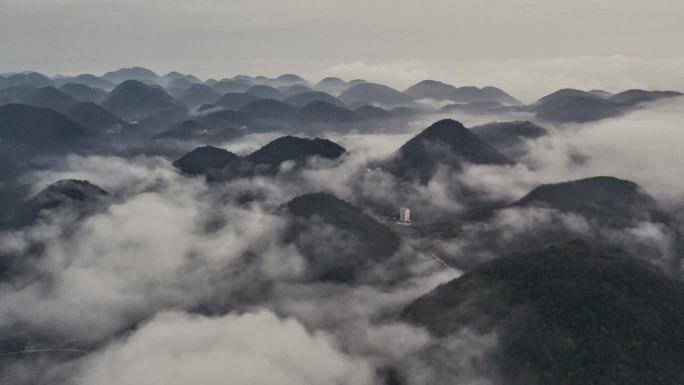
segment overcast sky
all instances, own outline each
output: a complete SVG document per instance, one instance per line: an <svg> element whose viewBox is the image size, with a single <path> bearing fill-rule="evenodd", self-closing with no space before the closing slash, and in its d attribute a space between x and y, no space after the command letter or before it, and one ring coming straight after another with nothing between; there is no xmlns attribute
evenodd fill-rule
<svg viewBox="0 0 684 385"><path fill-rule="evenodd" d="M678 0L441 0L242 0L0 0L0 72L35 70L50 74L102 73L113 68L136 65L148 67L160 73L176 70L217 78L243 73L275 76L287 72L298 73L315 81L326 75L338 75L348 79L358 77L389 83L400 89L428 76L460 85L494 85L504 88L516 96L530 100L549 90L564 86L618 90L631 87L684 89L684 1Z"/></svg>

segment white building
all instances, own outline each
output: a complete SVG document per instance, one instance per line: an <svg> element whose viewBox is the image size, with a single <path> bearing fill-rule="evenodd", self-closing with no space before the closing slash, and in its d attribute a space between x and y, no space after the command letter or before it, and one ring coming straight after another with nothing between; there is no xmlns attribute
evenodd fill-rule
<svg viewBox="0 0 684 385"><path fill-rule="evenodd" d="M410 223L411 222L410 215L410 209L406 208L400 208L400 222L406 223Z"/></svg>

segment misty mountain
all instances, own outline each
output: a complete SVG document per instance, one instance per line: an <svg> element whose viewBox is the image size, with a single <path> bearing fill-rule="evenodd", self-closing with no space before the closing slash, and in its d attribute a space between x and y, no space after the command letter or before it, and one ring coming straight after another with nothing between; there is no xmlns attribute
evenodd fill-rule
<svg viewBox="0 0 684 385"><path fill-rule="evenodd" d="M289 212L299 219L292 226L290 237L306 257L308 264L308 274L311 279L347 283L362 279L371 268L388 258L398 249L399 239L390 229L374 220L360 209L332 195L324 193L300 195L286 204Z"/></svg>
<svg viewBox="0 0 684 385"><path fill-rule="evenodd" d="M18 104L0 105L0 140L34 149L45 149L67 144L86 137L86 131L82 126L72 121L65 116L51 109Z"/></svg>
<svg viewBox="0 0 684 385"><path fill-rule="evenodd" d="M101 106L91 102L85 102L79 103L64 112L67 117L94 133L100 134L105 133L115 133L120 131L128 124Z"/></svg>
<svg viewBox="0 0 684 385"><path fill-rule="evenodd" d="M587 98L602 99L602 97L593 93L580 90L577 89L565 88L553 92L541 98L532 104L539 105L559 99L564 99L580 97L581 98Z"/></svg>
<svg viewBox="0 0 684 385"><path fill-rule="evenodd" d="M383 167L400 178L418 180L423 183L427 183L441 166L459 169L463 162L478 164L505 165L513 163L493 147L478 137L459 122L450 119L446 119L435 123L407 142L387 161Z"/></svg>
<svg viewBox="0 0 684 385"><path fill-rule="evenodd" d="M215 101L216 105L232 110L238 110L250 103L254 101L258 100L258 98L254 96L242 93L237 93L231 92L225 94Z"/></svg>
<svg viewBox="0 0 684 385"><path fill-rule="evenodd" d="M316 92L306 92L287 97L284 102L291 105L299 107L303 107L312 102L317 101L321 101L329 103L337 106L344 107L344 103L343 103L338 99L329 94L322 92L314 91Z"/></svg>
<svg viewBox="0 0 684 385"><path fill-rule="evenodd" d="M614 94L610 92L603 90L591 90L588 92L594 95L606 99L608 99L615 95Z"/></svg>
<svg viewBox="0 0 684 385"><path fill-rule="evenodd" d="M340 94L338 99L347 104L360 103L385 106L389 107L402 106L409 106L413 104L413 99L410 97L390 87L384 85L373 83L360 83L352 86Z"/></svg>
<svg viewBox="0 0 684 385"><path fill-rule="evenodd" d="M188 110L180 106L176 105L175 106L157 111L139 121L137 125L135 125L139 133L149 136L153 136L169 128L169 126L192 118Z"/></svg>
<svg viewBox="0 0 684 385"><path fill-rule="evenodd" d="M70 83L77 84L81 84L98 89L107 90L111 90L116 87L116 83L106 80L91 74L81 74L74 77L68 77L52 81L53 83L61 88L63 86Z"/></svg>
<svg viewBox="0 0 684 385"><path fill-rule="evenodd" d="M222 94L231 93L243 93L248 90L252 84L241 81L229 80L222 80L210 86Z"/></svg>
<svg viewBox="0 0 684 385"><path fill-rule="evenodd" d="M456 87L452 85L433 80L424 80L406 89L404 93L417 100L422 99L445 100L449 100L461 103L480 102L495 102L507 105L521 105L519 101L498 88L492 87L476 88L478 87Z"/></svg>
<svg viewBox="0 0 684 385"><path fill-rule="evenodd" d="M240 119L244 115L231 111L218 111L218 112L196 120L187 120L174 124L166 130L154 136L153 139L171 139L191 141L196 141L206 143L219 143L238 138L244 135L239 124L234 123L234 119ZM224 114L227 112L231 114Z"/></svg>
<svg viewBox="0 0 684 385"><path fill-rule="evenodd" d="M495 332L498 343L483 359L480 371L492 381L515 385L520 384L666 384L673 385L679 383L684 362L684 293L682 284L671 280L653 267L618 250L592 246L578 241L537 251L504 257L488 262L419 298L405 310L404 319L426 328L444 341L444 349L432 351L431 360L448 383L450 363L461 359L448 350L446 339L468 331L480 336Z"/></svg>
<svg viewBox="0 0 684 385"><path fill-rule="evenodd" d="M244 93L250 95L254 96L260 99L267 99L284 100L285 96L282 92L275 88L270 86L264 85L255 85L246 90Z"/></svg>
<svg viewBox="0 0 684 385"><path fill-rule="evenodd" d="M539 102L534 106L534 110L538 118L551 122L568 123L582 123L594 121L618 116L628 111L629 107L627 105L616 103L582 91L573 90L572 93L569 89L566 95L555 95L551 98L547 97L540 99L545 101Z"/></svg>
<svg viewBox="0 0 684 385"><path fill-rule="evenodd" d="M290 86L298 84L304 85L308 85L309 83L307 80L297 75L293 74L285 74L278 76L275 80L277 83L286 86Z"/></svg>
<svg viewBox="0 0 684 385"><path fill-rule="evenodd" d="M96 102L107 94L107 92L101 89L93 87L80 83L67 83L59 88L60 91L70 96L74 99L80 102Z"/></svg>
<svg viewBox="0 0 684 385"><path fill-rule="evenodd" d="M287 161L294 161L298 163L302 163L313 157L319 157L329 159L337 159L346 153L345 149L337 144L329 140L320 138L310 139L301 138L290 136L284 136L273 141L246 157L246 159L257 164L278 165Z"/></svg>
<svg viewBox="0 0 684 385"><path fill-rule="evenodd" d="M1 152L0 153L0 185L5 182L17 175L19 171L18 165L8 156Z"/></svg>
<svg viewBox="0 0 684 385"><path fill-rule="evenodd" d="M238 156L224 149L208 146L196 148L173 163L175 167L179 168L183 173L191 175L198 175L207 174L211 169L218 170L222 169L229 164L240 159Z"/></svg>
<svg viewBox="0 0 684 385"><path fill-rule="evenodd" d="M161 79L158 75L151 70L139 67L134 67L130 68L124 68L117 70L105 73L101 78L117 84L122 83L125 81L133 80L141 82L147 82L158 83Z"/></svg>
<svg viewBox="0 0 684 385"><path fill-rule="evenodd" d="M5 77L0 84L0 88L5 88L15 86L28 86L36 88L41 88L53 85L52 82L48 77L39 73L33 72L28 73L15 74Z"/></svg>
<svg viewBox="0 0 684 385"><path fill-rule="evenodd" d="M172 71L161 77L161 82L164 84L169 85L175 81L178 80L189 83L194 84L200 84L203 82L195 76L189 74L185 75L175 71Z"/></svg>
<svg viewBox="0 0 684 385"><path fill-rule="evenodd" d="M162 110L174 108L176 106L171 96L161 89L146 85L139 81L133 80L126 80L120 84L106 96L102 103L103 107L117 115L127 120L140 120Z"/></svg>
<svg viewBox="0 0 684 385"><path fill-rule="evenodd" d="M318 125L322 124L333 125L343 125L358 121L354 113L348 109L322 100L316 100L309 103L297 112L293 119L295 123L306 125Z"/></svg>
<svg viewBox="0 0 684 385"><path fill-rule="evenodd" d="M379 107L364 105L354 110L354 114L358 117L365 120L383 120L392 118L393 114L389 111Z"/></svg>
<svg viewBox="0 0 684 385"><path fill-rule="evenodd" d="M172 95L175 91L179 94L195 85L199 83L194 83L184 78L179 78L172 81L165 85L165 89Z"/></svg>
<svg viewBox="0 0 684 385"><path fill-rule="evenodd" d="M5 104L13 103L17 103L21 101L25 97L31 93L37 90L37 88L31 86L25 85L19 85L17 86L11 86L6 88L0 89L0 98L3 98L9 102Z"/></svg>
<svg viewBox="0 0 684 385"><path fill-rule="evenodd" d="M616 103L620 103L633 106L641 103L650 102L662 99L683 96L683 93L672 91L649 91L634 89L622 92L611 97L610 100Z"/></svg>
<svg viewBox="0 0 684 385"><path fill-rule="evenodd" d="M74 98L63 92L51 86L41 88L34 91L25 96L21 99L21 103L38 107L50 108L56 111L62 112L72 107L78 103Z"/></svg>
<svg viewBox="0 0 684 385"><path fill-rule="evenodd" d="M349 88L349 84L343 80L337 77L326 77L319 82L315 87L317 90L332 94L337 95Z"/></svg>
<svg viewBox="0 0 684 385"><path fill-rule="evenodd" d="M279 89L286 97L290 97L296 95L304 93L315 92L313 89L307 86L299 84L298 84L293 85L288 87L284 87Z"/></svg>
<svg viewBox="0 0 684 385"><path fill-rule="evenodd" d="M258 99L243 106L239 111L243 113L252 119L273 120L282 122L290 119L297 113L298 109L295 107L283 102L273 99Z"/></svg>
<svg viewBox="0 0 684 385"><path fill-rule="evenodd" d="M553 184L541 185L519 200L515 205L524 207L535 206L550 207L561 211L572 212L594 220L618 226L627 226L637 221L663 220L664 216L655 200L639 186L633 182L612 177L600 176L578 180Z"/></svg>
<svg viewBox="0 0 684 385"><path fill-rule="evenodd" d="M527 140L537 139L548 134L547 130L529 121L515 121L513 122L495 122L470 128L470 130L482 139L495 147L505 155L510 158L516 158L524 154L525 151L524 146Z"/></svg>
<svg viewBox="0 0 684 385"><path fill-rule="evenodd" d="M506 106L498 102L488 101L478 101L480 102L461 103L445 105L437 112L450 114L455 113L464 113L474 115L503 115L518 111L523 107L511 106Z"/></svg>
<svg viewBox="0 0 684 385"><path fill-rule="evenodd" d="M14 223L18 226L27 226L34 222L47 212L59 209L67 209L71 215L75 214L80 217L85 216L93 212L104 204L109 194L98 186L83 180L60 180L48 186L33 197L21 205L17 210Z"/></svg>
<svg viewBox="0 0 684 385"><path fill-rule="evenodd" d="M187 108L192 108L203 104L216 102L222 96L219 92L209 86L202 84L195 84L183 92L178 99L181 103L181 104Z"/></svg>

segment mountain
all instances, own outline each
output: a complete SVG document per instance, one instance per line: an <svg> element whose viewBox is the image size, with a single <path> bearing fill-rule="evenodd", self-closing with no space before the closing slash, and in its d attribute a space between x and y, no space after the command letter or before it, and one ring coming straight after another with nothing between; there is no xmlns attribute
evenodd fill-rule
<svg viewBox="0 0 684 385"><path fill-rule="evenodd" d="M424 80L406 89L404 93L410 96L416 100L422 99L447 100L463 103L478 102L495 102L507 105L521 105L519 101L503 91L494 87L486 87L482 88L472 87L456 87L452 85L433 80Z"/></svg>
<svg viewBox="0 0 684 385"><path fill-rule="evenodd" d="M305 79L297 75L293 74L284 74L279 76L275 79L277 83L281 84L282 85L289 86L297 84L299 84L306 85L310 83Z"/></svg>
<svg viewBox="0 0 684 385"><path fill-rule="evenodd" d="M25 97L31 93L37 90L37 88L31 86L25 85L18 85L0 89L0 97L1 97L7 100L11 103L16 103L21 101Z"/></svg>
<svg viewBox="0 0 684 385"><path fill-rule="evenodd" d="M68 83L83 84L95 88L106 90L111 90L116 87L115 83L101 78L91 74L82 74L75 77L62 79L59 81L55 81L55 84L59 84L60 87Z"/></svg>
<svg viewBox="0 0 684 385"><path fill-rule="evenodd" d="M158 83L161 79L157 74L150 70L144 68L138 67L134 67L130 68L124 68L106 73L101 78L112 82L118 84L128 80L134 80L142 82L149 82Z"/></svg>
<svg viewBox="0 0 684 385"><path fill-rule="evenodd" d="M292 118L298 110L297 108L283 102L273 99L259 99L249 103L238 110L253 119L262 119L282 121Z"/></svg>
<svg viewBox="0 0 684 385"><path fill-rule="evenodd" d="M305 93L314 92L314 90L307 86L305 86L300 84L296 84L291 86L282 88L280 89L286 97L291 97L291 96L300 94Z"/></svg>
<svg viewBox="0 0 684 385"><path fill-rule="evenodd" d="M6 77L2 82L2 87L5 88L13 86L28 86L36 88L41 88L51 86L52 82L49 78L44 75L34 72L29 73L15 74Z"/></svg>
<svg viewBox="0 0 684 385"><path fill-rule="evenodd" d="M594 220L618 226L627 226L637 221L659 221L664 219L656 201L635 183L630 181L611 177L600 176L561 183L541 185L519 200L515 205L526 207L534 206L549 207L557 210L575 213Z"/></svg>
<svg viewBox="0 0 684 385"><path fill-rule="evenodd" d="M672 91L649 91L634 89L622 92L611 97L610 100L616 103L626 104L632 106L642 103L654 101L661 99L683 96L683 93Z"/></svg>
<svg viewBox="0 0 684 385"><path fill-rule="evenodd" d="M98 134L107 133L115 133L120 131L126 124L125 122L101 106L91 102L83 102L76 105L65 111L65 115L70 119L91 131Z"/></svg>
<svg viewBox="0 0 684 385"><path fill-rule="evenodd" d="M282 100L286 97L282 92L277 89L276 88L264 85L257 85L251 87L245 91L246 94L254 96L260 99L269 99Z"/></svg>
<svg viewBox="0 0 684 385"><path fill-rule="evenodd" d="M343 92L348 88L349 88L349 84L343 80L339 78L335 77L326 77L319 82L315 87L317 90L335 95L337 95Z"/></svg>
<svg viewBox="0 0 684 385"><path fill-rule="evenodd" d="M139 120L151 115L159 111L172 108L176 106L172 97L161 89L146 85L141 82L133 80L127 80L118 85L102 102L102 106L116 115L128 120Z"/></svg>
<svg viewBox="0 0 684 385"><path fill-rule="evenodd" d="M628 111L630 106L604 99L589 93L585 93L574 96L560 96L556 95L540 103L535 104L534 109L537 117L546 121L564 123L584 123L618 116Z"/></svg>
<svg viewBox="0 0 684 385"><path fill-rule="evenodd" d="M561 89L556 91L541 98L532 104L539 105L558 99L563 99L579 97L582 98L587 98L602 99L602 97L593 93L588 92L576 89L565 88L567 89Z"/></svg>
<svg viewBox="0 0 684 385"><path fill-rule="evenodd" d="M610 92L602 90L590 90L589 93L594 94L592 95L598 96L604 99L608 99L614 96L614 94Z"/></svg>
<svg viewBox="0 0 684 385"><path fill-rule="evenodd" d="M179 98L179 102L187 108L192 108L203 104L216 102L222 96L219 92L209 86L202 84L195 84L183 92Z"/></svg>
<svg viewBox="0 0 684 385"><path fill-rule="evenodd" d="M459 122L450 119L446 119L435 123L407 142L386 162L385 167L388 171L401 178L408 179L416 179L423 183L427 183L442 165L459 169L463 162L478 164L501 165L511 164L512 162L489 144L479 138Z"/></svg>
<svg viewBox="0 0 684 385"><path fill-rule="evenodd" d="M354 110L354 114L358 117L365 120L379 120L390 119L394 116L391 112L382 108L373 106L365 105Z"/></svg>
<svg viewBox="0 0 684 385"><path fill-rule="evenodd" d="M68 209L70 213L78 213L79 216L83 216L93 212L97 207L105 201L109 194L98 186L83 180L60 180L48 186L31 199L23 203L17 210L15 220L15 225L22 226L27 226L39 219L45 212L57 209Z"/></svg>
<svg viewBox="0 0 684 385"><path fill-rule="evenodd" d="M242 81L228 80L222 80L210 86L222 94L231 93L243 93L251 87L251 83L246 83Z"/></svg>
<svg viewBox="0 0 684 385"><path fill-rule="evenodd" d="M60 91L70 96L77 101L82 102L93 102L97 101L105 96L107 92L101 89L89 86L85 84L79 83L69 83L62 85L59 89Z"/></svg>
<svg viewBox="0 0 684 385"><path fill-rule="evenodd" d="M199 117L199 121L208 126L213 127L227 127L240 128L245 125L248 124L249 120L247 116L243 113L231 110L218 110L220 111L213 112L200 118Z"/></svg>
<svg viewBox="0 0 684 385"><path fill-rule="evenodd" d="M309 103L297 112L294 118L294 122L307 125L330 124L348 124L358 120L357 119L353 112L343 107L320 100L316 100Z"/></svg>
<svg viewBox="0 0 684 385"><path fill-rule="evenodd" d="M495 147L504 154L509 157L515 158L521 155L525 152L524 146L527 140L537 139L548 134L547 130L529 121L515 121L511 122L495 122L474 127L469 129L480 138Z"/></svg>
<svg viewBox="0 0 684 385"><path fill-rule="evenodd" d="M344 148L329 140L317 138L313 139L307 139L290 136L287 136L276 139L248 156L247 160L257 164L266 164L277 165L287 161L305 162L308 158L319 157L329 159L337 159L347 152Z"/></svg>
<svg viewBox="0 0 684 385"><path fill-rule="evenodd" d="M174 162L174 166L180 169L183 173L191 175L199 175L204 174L211 169L219 170L231 163L240 159L238 156L224 149L221 149L209 146L197 148L188 153L181 158Z"/></svg>
<svg viewBox="0 0 684 385"><path fill-rule="evenodd" d="M410 97L394 89L384 85L373 83L360 83L352 86L340 94L338 99L349 105L360 102L373 105L378 104L384 106L408 106L413 104L413 99Z"/></svg>
<svg viewBox="0 0 684 385"><path fill-rule="evenodd" d="M426 328L438 339L444 342L444 348L435 350L426 360L437 367L431 368L447 376L451 370L450 366L463 358L448 349L448 338L467 334L475 340L487 336L496 340L495 348L478 357L480 370L491 382L515 385L540 384L650 384L673 385L681 383L684 364L684 287L681 282L673 281L651 266L618 250L579 242L573 242L537 251L503 257L486 263L454 280L440 286L413 302L404 313L404 320ZM451 383L447 377L442 382Z"/></svg>
<svg viewBox="0 0 684 385"><path fill-rule="evenodd" d="M194 84L199 84L203 82L195 76L189 74L185 75L175 71L172 71L161 77L161 82L167 85L177 80L182 80Z"/></svg>
<svg viewBox="0 0 684 385"><path fill-rule="evenodd" d="M21 99L21 103L39 107L50 108L56 111L64 111L72 107L79 102L65 93L51 86L47 87L41 88L34 91L25 96Z"/></svg>
<svg viewBox="0 0 684 385"><path fill-rule="evenodd" d="M178 78L170 82L165 85L165 89L169 92L176 89L182 90L186 90L193 86L197 84L190 81L184 78Z"/></svg>
<svg viewBox="0 0 684 385"><path fill-rule="evenodd" d="M308 92L302 93L287 97L284 102L291 105L299 107L303 107L310 103L314 101L323 101L337 106L344 107L344 103L343 103L338 99L329 94L322 92L315 91L313 92Z"/></svg>
<svg viewBox="0 0 684 385"><path fill-rule="evenodd" d="M18 174L19 170L18 165L8 156L1 152L0 153L0 187L2 183L12 178Z"/></svg>
<svg viewBox="0 0 684 385"><path fill-rule="evenodd" d="M0 105L0 140L27 146L31 148L44 148L66 144L86 137L86 133L84 128L61 114L51 109L18 104Z"/></svg>
<svg viewBox="0 0 684 385"><path fill-rule="evenodd" d="M164 139L195 140L207 143L220 143L240 137L244 135L244 128L248 121L247 117L242 113L230 110L220 110L200 117L196 117L191 120L185 120L179 123L174 123L171 127L155 136L154 139Z"/></svg>
<svg viewBox="0 0 684 385"><path fill-rule="evenodd" d="M464 113L474 115L501 115L506 114L520 110L523 107L510 106L506 106L498 102L488 101L478 101L480 102L460 103L447 105L438 110L438 112L443 114L460 113Z"/></svg>
<svg viewBox="0 0 684 385"><path fill-rule="evenodd" d="M238 110L250 103L258 99L257 97L250 95L242 93L231 93L233 92L225 94L217 100L215 102L216 105L232 110Z"/></svg>
<svg viewBox="0 0 684 385"><path fill-rule="evenodd" d="M332 195L324 193L315 193L296 197L287 204L287 209L296 219L291 228L290 240L294 242L307 260L307 268L309 277L314 280L321 280L345 283L360 280L371 269L392 256L399 246L399 239L393 232L367 215L360 209Z"/></svg>

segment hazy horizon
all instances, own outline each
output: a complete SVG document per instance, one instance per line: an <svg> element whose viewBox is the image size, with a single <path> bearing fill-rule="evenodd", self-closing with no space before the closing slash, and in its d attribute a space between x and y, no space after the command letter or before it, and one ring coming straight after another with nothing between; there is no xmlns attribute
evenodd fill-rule
<svg viewBox="0 0 684 385"><path fill-rule="evenodd" d="M242 4L205 0L188 3L175 0L156 0L141 2L101 0L0 0L0 32L4 37L0 43L0 51L5 54L0 67L0 73L29 70L49 74L101 73L123 67L142 66L162 74L174 70L205 78L233 76L239 74L276 76L284 72L295 73L314 81L326 76L339 76L347 79L362 78L403 88L423 79L431 78L458 85L497 86L525 101L531 101L558 88L603 89L617 91L631 88L684 90L684 48L677 42L684 33L684 3L668 0L655 4L632 1L562 1L551 4L537 0L475 2L470 0L451 2L439 0L426 2L381 0L368 5L358 1L344 2L299 0L286 2L263 0Z"/></svg>

